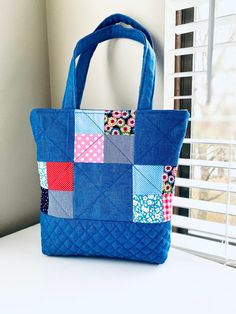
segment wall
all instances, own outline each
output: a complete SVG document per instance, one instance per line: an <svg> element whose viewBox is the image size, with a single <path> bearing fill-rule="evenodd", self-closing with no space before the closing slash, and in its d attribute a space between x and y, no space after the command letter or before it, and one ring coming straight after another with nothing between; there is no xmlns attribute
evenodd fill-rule
<svg viewBox="0 0 236 314"><path fill-rule="evenodd" d="M1 75L0 86L0 172L1 176L0 185L1 196L0 201L0 236L17 230L30 225L38 221L39 207L39 190L38 177L36 173L35 152L35 148L29 123L29 113L33 107L44 107L50 104L50 92L48 62L48 54L46 24L45 1L39 0L11 0L11 1L0 1L0 37L1 41L0 50L0 71Z"/></svg>
<svg viewBox="0 0 236 314"><path fill-rule="evenodd" d="M69 63L73 49L78 39L93 31L97 24L108 15L119 12L129 15L141 22L152 34L154 38L157 55L158 64L156 93L154 99L155 107L162 107L163 103L163 65L164 19L164 0L128 0L124 1L116 0L102 0L98 1L92 0L81 1L75 0L67 0L65 5L65 0L47 0L47 13L49 44L50 72L52 104L55 107L59 107L63 96ZM108 108L130 107L135 108L137 100L140 77L140 68L143 48L139 43L123 39L121 40L114 40L100 45L93 57L83 98L82 107L91 108Z"/></svg>

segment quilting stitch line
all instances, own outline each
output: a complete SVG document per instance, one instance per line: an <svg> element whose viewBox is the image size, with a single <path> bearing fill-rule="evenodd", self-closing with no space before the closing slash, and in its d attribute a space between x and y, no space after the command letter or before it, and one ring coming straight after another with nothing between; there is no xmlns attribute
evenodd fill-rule
<svg viewBox="0 0 236 314"><path fill-rule="evenodd" d="M84 170L84 175L88 178L89 178L90 183L92 183L97 189L100 193L95 199L96 200L91 201L91 203L88 207L88 208L83 211L80 215L80 216L87 212L92 204L95 204L102 195L102 194L105 195L113 185L123 177L126 173L126 171L122 172L120 176L119 175L117 179L116 177L116 179L105 191L101 191L97 185L91 181L91 180L87 175L85 171ZM114 203L109 196L107 197L109 200L113 205L116 208L117 212L118 214L120 210L121 209L118 209L116 205Z"/></svg>
<svg viewBox="0 0 236 314"><path fill-rule="evenodd" d="M146 121L147 121L151 123L156 129L157 130L163 135L163 138L165 138L165 135L167 139L170 144L172 144L170 147L170 151L171 149L173 153L174 151L172 147L173 145L173 142L169 139L167 135L161 131L160 130L160 129L153 125L150 121L148 118L148 121L145 117ZM139 155L139 160L141 160L143 156L147 154L152 148L157 146L159 142L158 141L156 142L149 147L140 157ZM173 130L177 127L180 121L179 119L172 129Z"/></svg>

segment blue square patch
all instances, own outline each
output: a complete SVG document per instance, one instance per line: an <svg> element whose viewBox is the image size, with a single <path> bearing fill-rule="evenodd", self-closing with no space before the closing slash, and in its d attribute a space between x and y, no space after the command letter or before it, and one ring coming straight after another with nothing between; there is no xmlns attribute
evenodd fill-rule
<svg viewBox="0 0 236 314"><path fill-rule="evenodd" d="M112 164L80 163L76 163L74 170L74 217L82 219L106 220L115 221L132 221L132 166L127 164Z"/></svg>
<svg viewBox="0 0 236 314"><path fill-rule="evenodd" d="M57 162L64 161L73 161L74 157L74 111L70 111L57 109L35 109L31 112L30 119L34 136L37 147L37 160L42 162L49 161Z"/></svg>
<svg viewBox="0 0 236 314"><path fill-rule="evenodd" d="M133 165L133 193L136 194L162 194L163 176L163 166L145 165Z"/></svg>
<svg viewBox="0 0 236 314"><path fill-rule="evenodd" d="M104 111L84 110L75 110L75 133L78 134L103 134L104 132Z"/></svg>
<svg viewBox="0 0 236 314"><path fill-rule="evenodd" d="M137 111L136 115L135 130L135 157L134 162L135 164L150 165L168 165L166 164L176 165L178 162L179 155L186 129L189 116L188 112L184 110L154 110L148 111L142 110L144 111Z"/></svg>

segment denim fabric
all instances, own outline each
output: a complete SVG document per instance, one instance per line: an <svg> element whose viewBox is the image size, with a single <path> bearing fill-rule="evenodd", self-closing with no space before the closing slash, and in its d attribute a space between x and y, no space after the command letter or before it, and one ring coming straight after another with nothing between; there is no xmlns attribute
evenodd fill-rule
<svg viewBox="0 0 236 314"><path fill-rule="evenodd" d="M187 123L189 116L188 112L184 110L155 110L147 111L143 110L136 112L135 135L135 157L134 162L135 164L154 165L177 165L180 151L186 130Z"/></svg>
<svg viewBox="0 0 236 314"><path fill-rule="evenodd" d="M132 221L132 166L124 164L101 164L77 163L74 169L74 217L76 218L85 219L123 221Z"/></svg>
<svg viewBox="0 0 236 314"><path fill-rule="evenodd" d="M170 222L153 224L124 222L86 220L74 219L67 219L52 217L41 213L40 218L41 223L42 245L42 252L47 255L77 256L81 255L88 256L105 256L114 258L135 260L158 264L164 263L167 257L170 244L170 236L171 226Z"/></svg>
<svg viewBox="0 0 236 314"><path fill-rule="evenodd" d="M87 75L89 65L92 57L97 47L97 44L81 54L77 64L76 71L77 80L76 78L77 90L77 107L79 110L82 97ZM139 30L144 33L151 47L154 48L153 41L148 31L139 23L133 19L128 16L121 14L114 14L104 19L105 20L100 23L96 29L96 31L105 28L105 27L114 25L121 22L131 26L135 29ZM146 104L151 107L151 98L146 97ZM153 95L154 85L155 80L154 78L152 88L152 93ZM144 90L142 86L140 86L140 90ZM146 81L144 80L140 83L142 84ZM155 71L153 71L153 75L155 75Z"/></svg>
<svg viewBox="0 0 236 314"><path fill-rule="evenodd" d="M104 163L123 163L128 164L133 163L134 159L134 136L132 135L105 135L104 142Z"/></svg>
<svg viewBox="0 0 236 314"><path fill-rule="evenodd" d="M40 161L74 161L74 110L41 109L34 109L31 113L30 118L32 129L37 148L37 160Z"/></svg>
<svg viewBox="0 0 236 314"><path fill-rule="evenodd" d="M63 191L55 191L49 190L49 203L48 214L56 217L69 218L73 218L73 192Z"/></svg>

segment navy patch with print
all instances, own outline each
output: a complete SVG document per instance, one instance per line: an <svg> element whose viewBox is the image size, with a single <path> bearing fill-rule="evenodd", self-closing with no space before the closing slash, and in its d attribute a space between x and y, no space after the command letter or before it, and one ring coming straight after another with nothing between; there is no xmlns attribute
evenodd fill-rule
<svg viewBox="0 0 236 314"><path fill-rule="evenodd" d="M41 187L41 199L40 210L46 214L48 214L49 200L48 191L49 190Z"/></svg>

